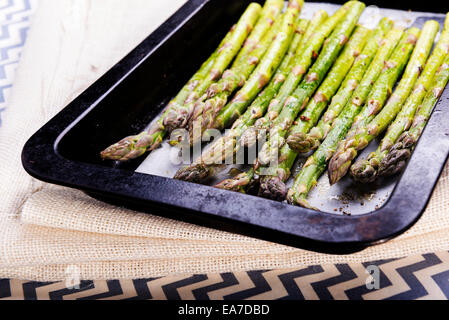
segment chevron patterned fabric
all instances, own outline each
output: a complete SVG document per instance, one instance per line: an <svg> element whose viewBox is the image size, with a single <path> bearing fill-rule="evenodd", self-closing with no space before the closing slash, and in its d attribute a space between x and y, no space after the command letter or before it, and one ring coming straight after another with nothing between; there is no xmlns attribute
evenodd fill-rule
<svg viewBox="0 0 449 320"><path fill-rule="evenodd" d="M1 112L5 110L7 103L8 95L13 83L15 71L18 65L22 51L26 41L27 35L31 22L31 18L37 8L38 0L0 0L0 84L0 127L1 125Z"/></svg>
<svg viewBox="0 0 449 320"><path fill-rule="evenodd" d="M37 300L139 300L147 299L154 300L406 300L447 300L449 296L449 252L440 252L399 259L384 260L358 264L347 264L312 266L299 269L243 272L205 275L190 275L150 279L94 281L80 281L75 285L64 282L34 282L0 279L0 300L16 299ZM370 282L367 270L370 266L378 269L378 286L371 288L366 285Z"/></svg>
<svg viewBox="0 0 449 320"><path fill-rule="evenodd" d="M152 299L157 300L343 300L363 300L436 299L445 300L449 299L449 251L418 255L405 258L376 261L364 263L332 264L315 265L296 269L237 272L217 274L173 276L159 278L128 280L105 280L77 281L76 268L67 274L67 281L59 282L37 282L9 279L0 279L0 300L95 300L100 299L121 300L125 299L132 300ZM38 0L0 0L0 127L1 125L1 111L7 107L9 91L13 84L15 71L20 59L30 25L32 16L38 6ZM375 270L371 278L370 269Z"/></svg>

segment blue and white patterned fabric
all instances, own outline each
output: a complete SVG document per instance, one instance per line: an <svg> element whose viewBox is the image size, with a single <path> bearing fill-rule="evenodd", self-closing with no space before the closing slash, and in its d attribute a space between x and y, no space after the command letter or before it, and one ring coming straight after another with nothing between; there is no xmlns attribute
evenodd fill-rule
<svg viewBox="0 0 449 320"><path fill-rule="evenodd" d="M21 54L27 37L27 33L31 23L31 18L37 8L38 0L0 0L0 85L0 127L1 125L1 113L7 108L8 96L9 92L13 84L15 72L20 60Z"/></svg>

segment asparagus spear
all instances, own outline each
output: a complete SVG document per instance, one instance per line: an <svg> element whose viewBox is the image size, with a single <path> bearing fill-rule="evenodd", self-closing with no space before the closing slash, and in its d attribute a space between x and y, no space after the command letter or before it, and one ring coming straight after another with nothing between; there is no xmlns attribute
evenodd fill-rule
<svg viewBox="0 0 449 320"><path fill-rule="evenodd" d="M384 37L388 31L392 28L393 22L387 18L383 18L380 22L376 30L372 33L371 37L362 53L357 58L353 67L347 76L338 92L333 98L329 107L317 126L311 129L309 135L300 131L296 132L291 132L287 141L291 149L298 153L307 153L319 147L320 143L325 139L332 127L332 123L344 108L362 79L365 73L373 59L376 52L379 47L379 43Z"/></svg>
<svg viewBox="0 0 449 320"><path fill-rule="evenodd" d="M417 109L423 100L430 86L437 70L442 63L446 54L446 50L438 50L441 41L432 55L427 62L423 72L417 81L414 89L394 121L390 126L378 149L369 155L367 159L361 159L352 166L350 173L355 180L364 183L373 183L377 178L377 171L382 160L387 155L389 151L401 134L409 128L412 122ZM422 33L421 38L429 38L429 46L431 46L439 28L439 24L432 20L425 23ZM447 48L447 44L443 45ZM392 114L391 119L394 119Z"/></svg>
<svg viewBox="0 0 449 320"><path fill-rule="evenodd" d="M194 128L202 127L203 119L205 115L209 115L219 109L223 108L227 101L228 97L232 95L235 90L246 83L248 77L253 71L272 43L280 29L283 19L277 19L270 31L264 36L257 49L244 57L247 59L241 59L240 64L235 65L232 69L227 70L219 82L211 85L208 90L209 93L204 95L193 104L193 110L188 122L187 126L190 136L190 144L193 145L199 141L194 141ZM173 134L170 143L173 147L184 141L185 137L183 133L184 130L180 130L180 134ZM203 137L201 132L195 135L195 138L200 140ZM213 89L217 91L219 93L211 93ZM184 129L182 127L178 129Z"/></svg>
<svg viewBox="0 0 449 320"><path fill-rule="evenodd" d="M285 80L293 65L295 56L303 42L305 30L310 30L309 21L300 19L298 23L295 36L291 43L290 48L276 74L273 78L270 83L253 103L249 109L234 123L232 129L203 153L203 155L190 166L179 170L174 178L194 182L200 182L214 173L217 164L221 164L225 159L226 155L234 154L236 152L235 148L237 141L246 128L251 125L266 112L269 103L273 97L278 92Z"/></svg>
<svg viewBox="0 0 449 320"><path fill-rule="evenodd" d="M291 130L296 133L301 132L307 133L311 126L315 124L326 107L329 98L333 96L338 89L345 76L353 64L356 58L363 49L366 42L369 37L371 30L358 26L342 53L330 71L315 95L315 99L310 102L298 122ZM287 180L290 174L290 170L296 158L296 154L291 151L289 147L285 145L286 149L284 149L278 162L277 166L270 167L267 174L261 180L260 195L266 198L280 201L284 200L287 192L284 182Z"/></svg>
<svg viewBox="0 0 449 320"><path fill-rule="evenodd" d="M441 67L438 75L431 88L428 92L414 119L413 123L410 130L403 133L394 146L390 150L388 154L382 161L379 167L379 175L384 176L394 175L402 171L411 155L425 127L434 107L438 101L449 79L449 54Z"/></svg>
<svg viewBox="0 0 449 320"><path fill-rule="evenodd" d="M215 185L214 187L220 189L236 192L242 193L246 193L249 186L254 180L253 180L255 176L255 169L251 168L249 171L242 173L231 179L227 179Z"/></svg>
<svg viewBox="0 0 449 320"><path fill-rule="evenodd" d="M351 157L347 158L343 167L349 167L353 159L357 156L358 152L366 148L371 141L385 130L398 114L414 86L419 75L423 69L426 61L434 42L434 37L437 31L431 25L426 23L425 27L422 32L406 70L398 86L386 105L374 119L366 126L360 127L357 131L356 135L349 140L345 146L346 150L351 150Z"/></svg>
<svg viewBox="0 0 449 320"><path fill-rule="evenodd" d="M291 69L297 52L302 45L304 37L307 31L310 30L310 21L302 19L300 19L297 24L296 33L291 43L289 50L275 74L270 83L262 92L243 115L233 124L232 129L243 128L240 130L245 130L247 126L252 125L256 120L264 115L268 107L268 104L279 91ZM242 134L238 133L238 138Z"/></svg>
<svg viewBox="0 0 449 320"><path fill-rule="evenodd" d="M385 65L385 69L375 85L366 105L355 119L353 127L347 136L345 140L341 141L337 150L331 160L329 166L329 176L331 184L338 182L347 172L353 160L357 154L357 149L353 147L354 142L360 142L354 138L359 132L363 133L367 125L383 107L388 97L391 93L394 85L407 64L414 48L420 32L419 28L410 28L401 40L398 47L395 51L390 59ZM415 69L419 61L420 54L414 56L407 71L404 75L398 88L397 94L390 98L391 103L403 102L403 94L413 81L417 76L418 70ZM366 147L362 143L358 143L356 147Z"/></svg>
<svg viewBox="0 0 449 320"><path fill-rule="evenodd" d="M324 21L324 16L318 12L311 24L311 28L313 31L308 38L304 37L306 44L298 53L296 57L295 62L287 79L280 90L275 99L270 102L269 109L266 115L262 118L257 120L255 124L246 130L242 137L241 142L243 147L252 147L264 132L268 130L281 111L286 100L301 81L315 58L320 50L325 40L331 33L346 14L354 2L352 1L343 6L331 17Z"/></svg>
<svg viewBox="0 0 449 320"><path fill-rule="evenodd" d="M261 8L259 4L255 3L251 3L239 21L228 34L215 52L202 66L199 70L171 103L167 107L163 115L157 122L148 132L143 132L139 135L127 137L103 151L101 155L103 159L122 161L126 161L137 158L142 155L148 150L153 150L160 145L165 135L172 129L177 126L178 119L185 118L187 111L184 104L199 97L210 84L221 76L221 74L237 53L240 47L255 23L260 13Z"/></svg>
<svg viewBox="0 0 449 320"><path fill-rule="evenodd" d="M337 61L320 87L312 100L308 104L306 108L297 121L297 124L290 129L290 135L304 134L308 132L313 124L318 121L320 116L327 106L330 98L333 97L347 73L351 68L354 62L362 49L371 31L363 27L358 27L354 33L342 54Z"/></svg>
<svg viewBox="0 0 449 320"><path fill-rule="evenodd" d="M367 100L374 95L378 83L383 83L382 77L379 78L387 61L392 54L403 33L402 29L392 29L379 45L377 53L356 90L342 112L333 123L333 126L326 138L317 150L307 161L300 173L297 177L293 186L288 193L287 199L289 203L306 207L310 207L306 200L307 196L310 191L316 184L319 177L324 173L327 164L334 153L340 140L344 138L350 129L356 116L360 113ZM373 48L375 52L378 48Z"/></svg>
<svg viewBox="0 0 449 320"><path fill-rule="evenodd" d="M272 161L277 159L279 150L284 142L284 138L298 114L307 104L311 96L315 91L323 80L327 72L331 67L337 58L340 52L348 40L357 23L360 16L365 7L363 3L359 2L355 2L348 12L346 16L333 33L324 47L317 60L310 70L307 76L291 96L287 99L280 115L276 118L270 131L270 136L259 154L259 162L263 165L267 165Z"/></svg>
<svg viewBox="0 0 449 320"><path fill-rule="evenodd" d="M294 23L303 3L303 0L290 0L288 9L284 15L278 32L276 29L273 35L275 38L273 42L271 38L264 40L269 48L262 60L250 77L244 84L243 88L237 93L232 101L225 107L228 99L234 88L226 92L221 93L203 103L199 103L198 110L196 110L189 129L191 137L191 145L201 141L202 135L206 129L221 129L230 122L228 118L222 120L228 123L220 122L214 123L215 118L223 112L236 109L236 108L243 112L251 102L270 80L278 66L279 66L292 38L294 29ZM254 70L252 66L248 71ZM251 64L245 63L246 67ZM231 120L235 121L236 117ZM264 56L261 53L260 57Z"/></svg>

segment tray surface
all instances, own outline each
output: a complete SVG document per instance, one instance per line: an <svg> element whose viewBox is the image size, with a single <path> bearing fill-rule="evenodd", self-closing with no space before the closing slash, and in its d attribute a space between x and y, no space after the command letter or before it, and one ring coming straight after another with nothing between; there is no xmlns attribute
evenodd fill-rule
<svg viewBox="0 0 449 320"><path fill-rule="evenodd" d="M49 182L80 189L108 201L133 207L146 211L236 232L246 233L265 239L323 251L359 247L383 241L404 231L416 221L424 210L449 153L449 114L442 111L449 102L449 88L445 90L404 174L364 189L356 188L348 178L330 189L325 175L311 195L311 204L324 212L319 212L259 198L215 189L171 179L178 168L169 161L175 151L166 144L145 158L122 164L101 161L98 152L122 137L140 132L157 116L165 105L213 49L230 26L242 12L249 1L230 1L225 10L219 0L191 0L110 71L54 118L29 140L24 149L22 158L25 169L36 178ZM389 16L404 26L416 25L420 27L429 17L443 23L444 15L383 9L368 7L360 20L367 26L372 28L382 16ZM318 8L324 8L330 15L338 6L332 4L306 3L302 16L309 17ZM202 44L196 51L189 53L189 64L181 63L181 57L200 40ZM374 142L362 156L378 146ZM175 46L184 46L186 50L173 50ZM198 32L200 23L203 28Z"/></svg>

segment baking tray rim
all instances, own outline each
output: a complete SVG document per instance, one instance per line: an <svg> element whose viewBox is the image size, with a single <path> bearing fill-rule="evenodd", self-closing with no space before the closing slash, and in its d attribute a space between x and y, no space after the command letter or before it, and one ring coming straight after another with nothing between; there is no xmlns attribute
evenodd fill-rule
<svg viewBox="0 0 449 320"><path fill-rule="evenodd" d="M260 198L216 189L210 187L121 169L111 168L75 161L62 157L57 150L59 141L99 103L102 99L157 50L169 37L179 29L210 0L190 0L132 51L74 100L30 138L24 147L22 154L22 163L25 170L32 176L40 180L89 192L144 203L159 204L183 210L190 210L198 214L226 219L326 244L372 244L394 237L412 226L419 218L426 208L449 154L448 133L441 131L442 147L431 152L437 163L417 189L421 194L416 196L409 184L416 180L411 175L420 171L428 156L424 154L424 144L437 139L431 129L433 124L442 124L444 118L448 124L449 118L441 112L439 117L432 116L405 171L400 178L391 196L385 204L377 210L363 215L353 216L343 216L320 212ZM202 198L200 206L192 202L182 201L182 196L175 197L162 191L176 190L187 198L195 197ZM224 199L235 201L232 206L224 206ZM449 97L449 91L447 87L442 97ZM242 213L242 208L249 207L249 211ZM442 98L435 110L442 106ZM263 211L258 210L263 203ZM206 210L203 203L209 204Z"/></svg>

